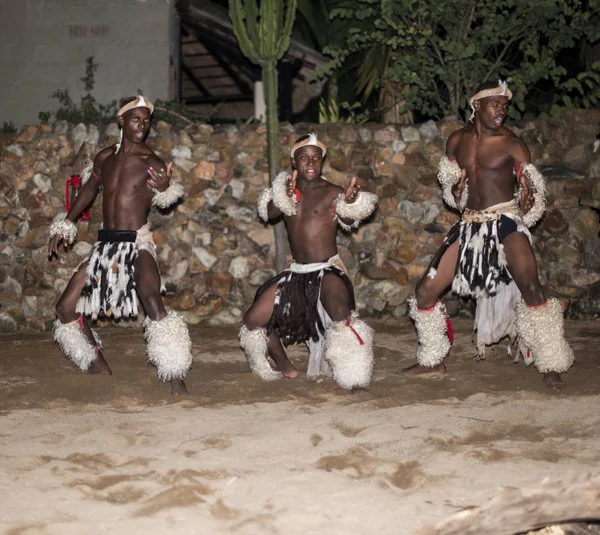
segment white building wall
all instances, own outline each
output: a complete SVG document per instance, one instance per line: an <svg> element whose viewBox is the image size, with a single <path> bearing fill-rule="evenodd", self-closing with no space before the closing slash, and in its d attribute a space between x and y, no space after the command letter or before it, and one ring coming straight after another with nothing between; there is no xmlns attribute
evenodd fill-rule
<svg viewBox="0 0 600 535"><path fill-rule="evenodd" d="M50 94L59 89L68 89L77 104L84 91L84 85L80 78L85 75L85 59L92 55L97 66L93 95L99 103L106 104L113 100L136 95L139 88L151 100L169 97L169 20L173 0L0 0L0 123L12 121L18 126L38 122L38 112L55 109L58 103Z"/></svg>

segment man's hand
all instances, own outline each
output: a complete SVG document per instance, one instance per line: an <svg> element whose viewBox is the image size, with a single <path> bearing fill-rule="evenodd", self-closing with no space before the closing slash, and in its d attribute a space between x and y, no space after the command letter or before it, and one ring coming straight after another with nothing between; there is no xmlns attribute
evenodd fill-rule
<svg viewBox="0 0 600 535"><path fill-rule="evenodd" d="M521 209L524 214L528 212L532 207L534 203L533 193L533 189L532 189L525 173L521 172L518 178L519 183L521 187L521 191L520 204Z"/></svg>
<svg viewBox="0 0 600 535"><path fill-rule="evenodd" d="M148 185L153 188L161 192L165 191L169 186L169 184L172 174L171 172L172 162L169 162L166 167L166 172L163 168L158 173L151 167L147 170L150 177L147 181Z"/></svg>
<svg viewBox="0 0 600 535"><path fill-rule="evenodd" d="M287 193L290 198L292 197L296 189L296 182L298 170L294 170L288 182L288 188Z"/></svg>
<svg viewBox="0 0 600 535"><path fill-rule="evenodd" d="M353 203L356 199L358 195L360 190L360 186L356 184L357 177L353 177L350 184L345 192L345 203L349 204Z"/></svg>
<svg viewBox="0 0 600 535"><path fill-rule="evenodd" d="M460 202L465 187L466 181L466 169L461 169L461 178L457 184L453 188L453 195L455 200L456 206L460 206Z"/></svg>
<svg viewBox="0 0 600 535"><path fill-rule="evenodd" d="M58 255L58 247L61 241L63 241L63 236L58 233L50 238L48 250L48 258L52 258L54 255ZM64 242L64 249L67 249L69 244L65 239Z"/></svg>

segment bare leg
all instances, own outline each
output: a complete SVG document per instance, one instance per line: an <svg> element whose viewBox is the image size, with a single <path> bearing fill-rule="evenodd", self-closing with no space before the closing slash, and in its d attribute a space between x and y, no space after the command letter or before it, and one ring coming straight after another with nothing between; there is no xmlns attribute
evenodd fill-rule
<svg viewBox="0 0 600 535"><path fill-rule="evenodd" d="M160 293L160 275L155 260L147 251L141 250L136 261L135 270L135 274L136 286L138 294L146 315L153 321L159 321L163 319L167 316L167 312L162 301ZM171 379L171 394L176 395L189 395L184 379Z"/></svg>
<svg viewBox="0 0 600 535"><path fill-rule="evenodd" d="M83 333L89 341L92 347L96 346L96 341L94 337L88 320L76 312L76 305L85 284L87 261L77 271L72 277L60 298L56 306L56 314L58 318L64 325L78 320ZM97 353L97 358L93 361L88 369L88 373L93 374L113 375L99 347Z"/></svg>
<svg viewBox="0 0 600 535"><path fill-rule="evenodd" d="M525 302L529 306L536 306L544 303L546 298L538 277L536 260L527 236L520 232L513 232L503 240L505 254L509 271L521 293ZM545 385L549 388L560 390L566 389L566 385L562 380L560 374L556 372L543 373L543 380Z"/></svg>
<svg viewBox="0 0 600 535"><path fill-rule="evenodd" d="M253 303L244 316L244 324L250 331L259 328L266 328L269 323L273 311L277 285L275 282ZM282 373L284 377L291 379L297 376L298 372L289 359L279 337L274 330L268 337L267 347L269 356L272 358L276 365L276 370Z"/></svg>
<svg viewBox="0 0 600 535"><path fill-rule="evenodd" d="M434 307L439 298L450 285L453 280L458 257L459 245L458 240L449 247L440 260L435 276L431 279L428 275L431 265L427 270L417 285L415 290L418 309L427 309ZM446 369L445 365L442 361L440 364L430 367L417 364L413 365L402 370L403 372L414 375L418 375L428 373L445 373Z"/></svg>

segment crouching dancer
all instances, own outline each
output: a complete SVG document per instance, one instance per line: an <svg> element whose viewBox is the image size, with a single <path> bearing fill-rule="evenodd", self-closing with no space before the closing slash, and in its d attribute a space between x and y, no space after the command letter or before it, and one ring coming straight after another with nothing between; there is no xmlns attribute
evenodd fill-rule
<svg viewBox="0 0 600 535"><path fill-rule="evenodd" d="M530 154L526 145L508 129L502 126L511 94L505 82L481 85L470 101L473 112L472 124L452 133L447 142L446 156L440 162L438 176L446 203L461 212L461 219L449 232L427 271L416 287L416 298L410 301L410 314L415 322L419 341L417 364L407 370L412 372L445 371L444 360L451 347L452 330L444 306L438 299L450 284L456 294L477 299L476 328L479 357L484 358L486 346L508 336L510 340L509 353L519 361L519 352L527 364L534 363L543 376L546 386L558 389L565 388L559 373L568 371L574 360L572 352L564 337L562 308L556 299L546 299L537 274L536 262L528 229L540 219L545 209L545 183L543 177L530 161Z"/></svg>
<svg viewBox="0 0 600 535"><path fill-rule="evenodd" d="M177 313L165 309L161 297L161 278L156 259L155 245L147 218L151 207L167 208L183 197L183 187L178 183L169 184L171 164L167 165L144 143L154 106L141 96L122 107L117 114L122 133L118 143L99 152L92 163L82 173L84 185L64 220L54 222L50 229L49 258L56 254L61 240L66 247L75 241L77 232L75 221L92 202L103 187L103 227L90 255L76 270L56 306L57 319L54 328L54 338L68 358L84 372L100 374L112 374L103 354L101 342L96 332L91 329L90 322L100 316L124 319L138 316L138 295L146 314L144 325L148 359L157 369L158 379L171 382L172 394L187 394L185 379L192 362L191 343L187 326Z"/></svg>
<svg viewBox="0 0 600 535"><path fill-rule="evenodd" d="M291 378L297 376L297 371L287 357L284 345L305 342L309 349L308 378L313 379L321 375L331 376L340 387L347 389L369 387L373 366L373 332L355 311L353 288L337 250L336 240L337 224L348 230L358 227L361 221L368 217L376 207L377 197L372 193L360 192L354 177L346 191L324 179L321 174L326 148L313 133L298 139L291 150L293 173L283 172L276 177L272 187L263 191L258 202L258 213L265 222L283 216L287 229L294 261L288 269L267 282L258 289L254 303L246 313L240 335L240 343L246 354L251 370L268 382L282 377ZM267 356L275 362L272 368Z"/></svg>

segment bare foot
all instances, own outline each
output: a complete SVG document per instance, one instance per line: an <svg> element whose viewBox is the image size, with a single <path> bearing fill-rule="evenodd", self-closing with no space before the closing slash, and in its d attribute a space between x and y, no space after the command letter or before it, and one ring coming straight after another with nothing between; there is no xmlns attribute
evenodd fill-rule
<svg viewBox="0 0 600 535"><path fill-rule="evenodd" d="M409 367L401 369L401 372L411 375L418 375L434 373L446 373L446 368L443 362L438 365L433 367L429 367L423 366L419 364L415 364Z"/></svg>
<svg viewBox="0 0 600 535"><path fill-rule="evenodd" d="M98 349L97 357L90 365L87 371L88 375L89 374L112 375L112 372L103 356L102 351Z"/></svg>
<svg viewBox="0 0 600 535"><path fill-rule="evenodd" d="M171 381L171 394L174 395L189 395L189 393L185 384L184 380L178 379L174 379L172 380Z"/></svg>
<svg viewBox="0 0 600 535"><path fill-rule="evenodd" d="M543 374L543 379L544 383L547 388L552 388L558 391L561 391L565 389L567 385L563 382L559 374L555 372L549 372Z"/></svg>
<svg viewBox="0 0 600 535"><path fill-rule="evenodd" d="M278 371L282 374L284 378L289 379L295 378L298 374L298 372L289 359L285 358L280 360L282 361L274 363L276 364L271 363L272 370Z"/></svg>

